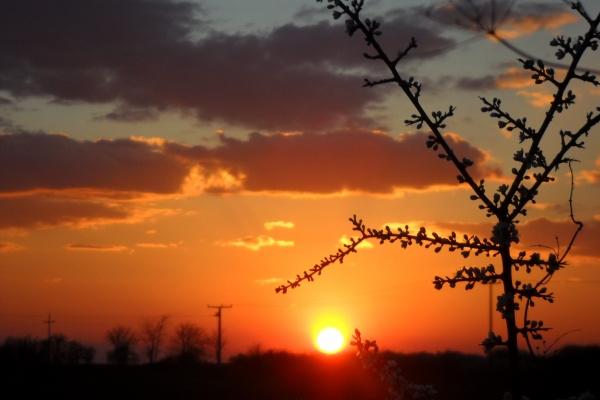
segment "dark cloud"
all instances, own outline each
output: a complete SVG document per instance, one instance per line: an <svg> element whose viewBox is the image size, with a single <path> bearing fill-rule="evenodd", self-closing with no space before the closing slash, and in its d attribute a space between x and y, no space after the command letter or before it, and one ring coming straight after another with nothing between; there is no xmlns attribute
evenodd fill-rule
<svg viewBox="0 0 600 400"><path fill-rule="evenodd" d="M208 192L273 192L327 194L345 191L385 194L404 189L425 189L438 185L455 185L456 181L446 162L439 160L425 145L426 135L421 133L402 136L396 139L384 134L361 130L345 130L322 134L267 135L254 133L246 140L223 137L217 147L187 146L156 139L132 139L81 141L59 135L40 133L13 133L0 135L0 229L18 228L29 229L52 226L81 226L139 222L158 216L171 215L177 211L157 208L152 202L178 195ZM472 171L476 177L499 175L500 171L490 164L486 153L453 134L446 138L458 155L467 157L475 161Z"/></svg>
<svg viewBox="0 0 600 400"><path fill-rule="evenodd" d="M133 122L151 120L158 118L158 111L154 109L150 108L138 108L124 105L116 108L112 111L102 116L95 118L97 120L105 119L120 122Z"/></svg>
<svg viewBox="0 0 600 400"><path fill-rule="evenodd" d="M116 199L124 199L148 194L165 195L181 193L194 166L204 181L203 190L281 191L290 192L332 193L344 190L351 190L378 193L389 193L396 189L422 189L437 185L453 185L457 182L446 162L440 160L425 145L427 135L420 133L394 138L385 134L356 129L330 132L325 134L279 134L269 135L254 133L246 140L222 136L218 147L190 146L150 139L132 139L80 141L62 135L25 133L0 135L0 192L7 196L18 196L29 193L60 193ZM490 164L486 153L463 140L457 135L450 135L446 138L458 155L470 158L475 162L473 174L480 177L500 174L499 170ZM222 187L211 183L223 172L240 180L239 185Z"/></svg>
<svg viewBox="0 0 600 400"><path fill-rule="evenodd" d="M127 246L121 245L110 245L88 244L82 244L77 243L73 244L67 244L65 247L66 250L73 251L101 252L122 252L130 250Z"/></svg>
<svg viewBox="0 0 600 400"><path fill-rule="evenodd" d="M22 133L14 134L0 135L0 192L26 192L36 190L90 189L109 193L114 192L137 192L167 194L178 192L189 171L189 167L180 160L156 150L154 146L143 142L126 139L114 140L80 141L60 135Z"/></svg>
<svg viewBox="0 0 600 400"><path fill-rule="evenodd" d="M170 143L169 150L199 163L207 170L224 169L234 176L244 177L242 189L250 191L273 191L319 193L332 193L345 190L378 193L390 193L397 189L423 189L437 185L456 185L455 175L448 167L447 162L442 161L425 146L427 134L405 135L397 139L384 134L358 130L345 130L324 134L270 135L255 133L246 140L222 137L220 146L213 148L198 146L189 148ZM456 153L474 160L476 164L472 172L479 177L501 174L499 170L489 164L485 153L455 135L447 136L449 144L454 148Z"/></svg>
<svg viewBox="0 0 600 400"><path fill-rule="evenodd" d="M35 195L11 198L0 198L0 229L18 228L23 229L29 229L49 226L94 224L106 222L118 222L126 220L131 217L130 213L123 208L112 206L102 202L78 199L70 199L51 196Z"/></svg>
<svg viewBox="0 0 600 400"><path fill-rule="evenodd" d="M320 129L350 118L362 118L367 107L383 98L385 91L362 90L360 79L339 69L366 66L362 59L363 41L345 37L342 26L324 22L305 26L285 25L267 34L223 34L211 29L200 9L192 2L167 0L60 0L49 2L34 0L7 0L0 3L0 88L16 97L33 96L50 96L60 101L112 102L124 104L106 117L122 121L138 120L153 115L140 110L177 110L189 112L204 120L215 120L262 129ZM411 35L419 38L420 46L413 59L429 57L452 44L453 40L442 36L439 28L425 27L411 13L393 15L385 25L384 42L396 47L403 47ZM202 40L192 40L197 30L203 30Z"/></svg>
<svg viewBox="0 0 600 400"><path fill-rule="evenodd" d="M362 67L366 68L382 64L366 60L361 55L367 50L361 37L348 38L340 24L331 24L327 22L320 22L312 25L299 26L290 24L278 28L265 38L266 48L276 56L294 63L311 65L326 64L333 64L339 67ZM417 39L419 46L408 55L406 60L423 60L444 52L455 43L453 39L443 36L438 28L433 27L411 8L398 12L394 12L381 19L383 33L380 39L382 46L393 54L397 50L404 49L412 36Z"/></svg>
<svg viewBox="0 0 600 400"><path fill-rule="evenodd" d="M302 5L294 15L293 19L297 21L312 20L316 18L324 19L322 18L328 16L322 7L314 6Z"/></svg>
<svg viewBox="0 0 600 400"><path fill-rule="evenodd" d="M496 88L496 77L489 75L481 77L461 77L455 80L455 87L464 90L473 90L478 91L491 89Z"/></svg>

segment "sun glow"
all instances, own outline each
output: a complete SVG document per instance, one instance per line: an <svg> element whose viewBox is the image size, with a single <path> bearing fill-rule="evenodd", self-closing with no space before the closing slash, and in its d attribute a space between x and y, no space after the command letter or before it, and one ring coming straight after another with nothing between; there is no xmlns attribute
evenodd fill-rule
<svg viewBox="0 0 600 400"><path fill-rule="evenodd" d="M329 354L333 354L341 351L344 346L345 342L344 336L342 334L338 329L330 327L320 330L316 340L316 345L319 350L324 353Z"/></svg>

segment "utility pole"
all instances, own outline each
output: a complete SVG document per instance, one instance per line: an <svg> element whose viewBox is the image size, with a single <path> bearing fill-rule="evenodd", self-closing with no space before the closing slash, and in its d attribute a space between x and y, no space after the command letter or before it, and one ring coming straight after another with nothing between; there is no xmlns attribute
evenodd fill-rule
<svg viewBox="0 0 600 400"><path fill-rule="evenodd" d="M216 360L218 365L222 364L221 363L222 347L222 310L225 309L232 308L232 305L221 305L214 306L216 305L209 305L206 307L217 309L217 311L214 315L218 321L217 337L216 350Z"/></svg>
<svg viewBox="0 0 600 400"><path fill-rule="evenodd" d="M49 362L52 362L52 326L56 321L52 319L51 314L50 312L48 315L48 319L44 321L42 321L42 323L47 324L47 332L48 338L47 336L48 346L48 358Z"/></svg>

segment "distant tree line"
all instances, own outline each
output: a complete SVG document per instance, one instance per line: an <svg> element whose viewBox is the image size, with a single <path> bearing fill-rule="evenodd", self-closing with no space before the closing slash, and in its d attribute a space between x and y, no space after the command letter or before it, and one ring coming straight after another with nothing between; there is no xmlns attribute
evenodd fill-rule
<svg viewBox="0 0 600 400"><path fill-rule="evenodd" d="M53 335L48 339L38 339L30 336L20 337L7 337L0 347L0 364L14 365L27 364L45 364L50 363L64 365L71 365L88 364L92 363L95 357L96 351L94 347L85 345L73 340L69 340L65 335Z"/></svg>
<svg viewBox="0 0 600 400"><path fill-rule="evenodd" d="M137 363L141 360L151 364L161 361L188 364L207 362L213 345L213 341L203 328L195 324L187 322L181 323L169 331L169 320L166 315L155 319L147 319L142 322L141 326L137 331L127 326L116 326L108 331L106 337L112 348L107 354L107 361L110 363L124 365Z"/></svg>
<svg viewBox="0 0 600 400"><path fill-rule="evenodd" d="M143 363L153 364L159 362L187 364L193 364L207 362L212 352L214 340L208 335L204 329L194 323L184 322L171 328L168 316L163 316L156 318L143 320L138 329L122 325L118 325L108 330L105 337L110 347L106 355L106 361L111 364L124 365ZM57 334L45 339L34 338L30 336L18 337L8 337L0 345L0 365L21 365L44 364L73 365L90 364L95 361L96 349L92 346L84 345L63 335Z"/></svg>

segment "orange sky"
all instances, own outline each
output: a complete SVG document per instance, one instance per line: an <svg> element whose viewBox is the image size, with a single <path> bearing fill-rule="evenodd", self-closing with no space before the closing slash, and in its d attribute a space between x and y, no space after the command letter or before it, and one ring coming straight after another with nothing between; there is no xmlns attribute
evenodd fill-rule
<svg viewBox="0 0 600 400"><path fill-rule="evenodd" d="M428 135L402 123L413 112L400 94L384 88L360 89L362 76L379 72L360 63L361 43L342 36L342 27L326 22L327 14L283 0L279 6L260 0L273 16L250 16L244 21L241 7L221 29L218 23L234 5L215 2L164 2L160 13L153 13L154 2L130 0L105 8L93 15L70 0L61 0L82 23L61 23L61 13L46 9L50 23L34 12L29 1L14 2L18 7L10 22L0 6L0 34L10 35L0 60L0 88L0 339L10 335L45 335L44 317L52 311L56 331L89 343L102 344L106 330L118 323L138 327L144 318L170 314L172 324L191 320L212 333L217 323L206 304L234 304L223 313L228 356L254 346L312 352L315 326L338 324L347 336L356 327L386 348L405 352L453 349L478 353L488 329L488 288L434 290L432 277L452 273L466 263L457 255L372 243L341 265L330 266L319 279L285 295L276 295L274 288L330 254L352 234L348 217L357 214L373 227L395 224L424 225L439 232L490 234L490 221L469 201L467 188L455 185L455 172L424 145ZM423 102L430 110L459 106L445 135L459 154L474 160L473 175L485 179L491 190L508 178L519 139L480 113L478 95L502 97L515 114L528 115L533 124L542 118L550 90L532 84L514 62L515 55L489 39L458 46L473 33L430 20L406 27L407 17L419 15L418 2L408 2L399 14L393 2L382 1L375 10L389 14L389 32L401 38L410 27L423 37L425 52L408 61L406 70L424 82ZM575 211L587 226L572 252L569 268L558 273L551 287L558 301L536 307L535 316L554 328L547 341L575 329L562 343L599 343L600 318L587 310L599 309L600 261L600 141L597 127L587 141L587 150L577 153ZM573 227L568 221L569 176L561 169L520 226L522 246L566 244ZM579 32L583 26L558 4L545 7L525 2L506 25L507 37L547 58L553 55L546 45L552 34ZM599 105L600 91L577 85L578 105L556 121L557 128L579 126L588 112ZM16 23L24 17L40 19L39 33L48 24L59 27L52 53L48 43L33 41ZM72 36L84 27L82 41L100 43L96 53L87 53ZM106 32L106 22L114 14L122 15L124 23ZM585 65L600 65L597 54L584 60ZM544 144L550 153L559 143L553 139ZM467 260L482 266L495 260ZM499 315L493 315L496 328L503 327ZM135 16L137 31L126 22Z"/></svg>

